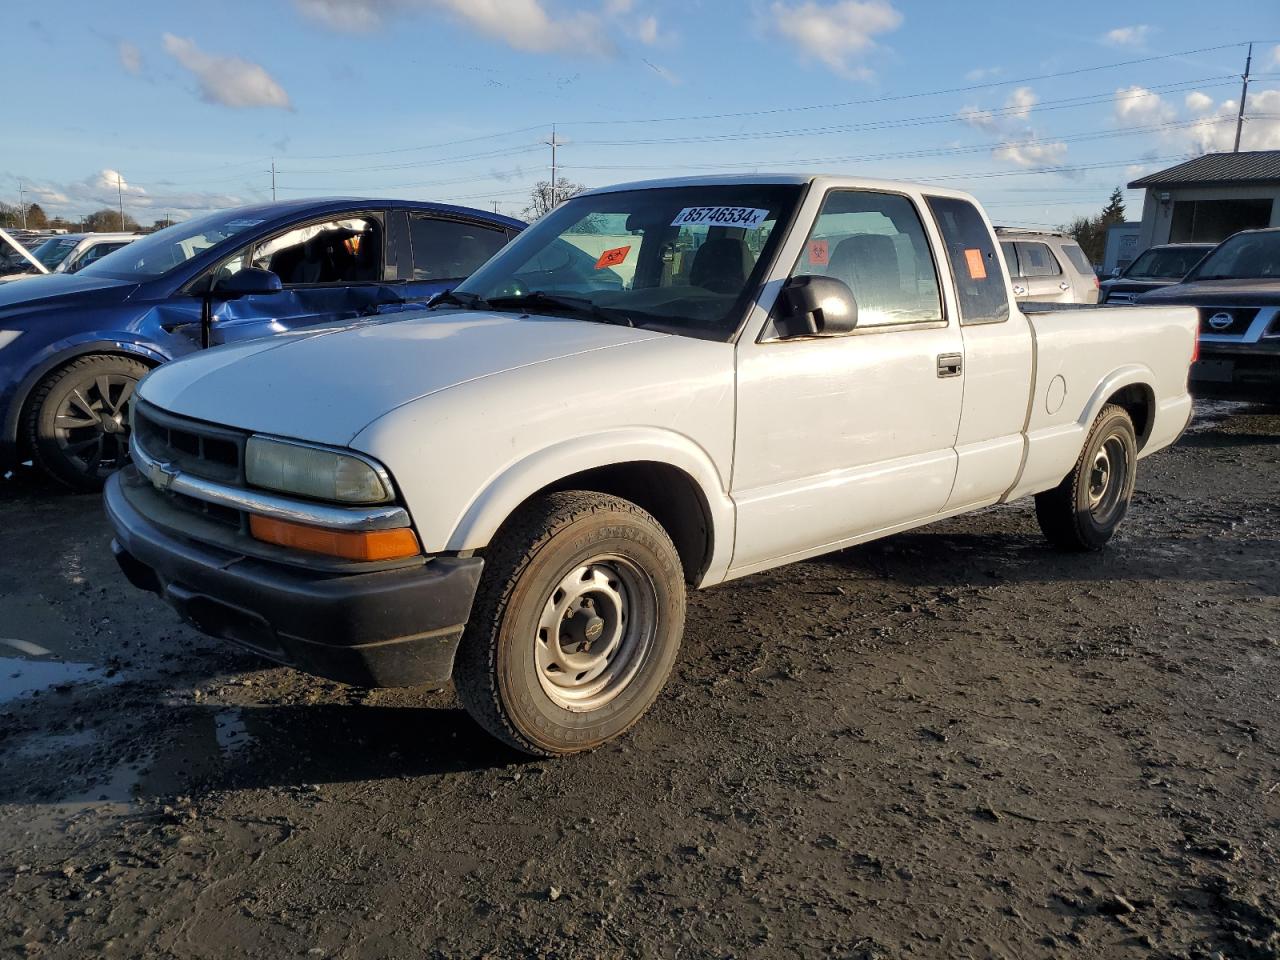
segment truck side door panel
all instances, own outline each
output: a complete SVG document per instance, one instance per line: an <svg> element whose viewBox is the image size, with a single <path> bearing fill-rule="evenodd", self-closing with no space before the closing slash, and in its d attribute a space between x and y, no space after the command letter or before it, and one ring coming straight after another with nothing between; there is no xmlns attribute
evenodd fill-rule
<svg viewBox="0 0 1280 960"><path fill-rule="evenodd" d="M904 195L835 189L829 193L792 275L822 273L848 281L859 302L859 329L841 337L773 339L738 343L738 406L732 495L739 509L733 571L759 569L881 530L927 518L942 510L955 480L955 445L965 380L962 363L954 375L940 375L940 358L960 356L964 350L959 325L946 317L936 275L945 267L935 263L916 205Z"/></svg>

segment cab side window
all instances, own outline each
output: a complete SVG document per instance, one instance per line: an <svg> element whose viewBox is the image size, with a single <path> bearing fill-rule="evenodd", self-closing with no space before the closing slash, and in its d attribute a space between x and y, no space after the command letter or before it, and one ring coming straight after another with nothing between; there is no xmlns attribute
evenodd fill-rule
<svg viewBox="0 0 1280 960"><path fill-rule="evenodd" d="M1018 258L1020 266L1020 277L1037 277L1058 276L1062 274L1062 267L1047 244L1039 242L1026 242L1020 241L1016 244L1018 251Z"/></svg>
<svg viewBox="0 0 1280 960"><path fill-rule="evenodd" d="M504 231L464 221L443 219L425 215L411 214L409 221L414 280L425 281L466 278L506 244L508 237Z"/></svg>
<svg viewBox="0 0 1280 960"><path fill-rule="evenodd" d="M966 200L936 196L926 198L945 243L958 297L962 324L1001 322L1009 319L1010 311L1004 273L996 254L993 237L983 218L975 206Z"/></svg>
<svg viewBox="0 0 1280 960"><path fill-rule="evenodd" d="M851 288L858 306L858 328L940 321L944 319L937 272L923 226L913 203L902 195L846 190L829 192L792 275L822 275L840 279Z"/></svg>

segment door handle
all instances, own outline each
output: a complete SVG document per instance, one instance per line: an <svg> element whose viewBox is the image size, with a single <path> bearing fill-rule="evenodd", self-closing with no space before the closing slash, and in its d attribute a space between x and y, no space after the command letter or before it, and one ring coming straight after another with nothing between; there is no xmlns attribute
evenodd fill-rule
<svg viewBox="0 0 1280 960"><path fill-rule="evenodd" d="M961 375L962 369L962 355L957 353L949 353L937 355L937 376L941 378L956 377Z"/></svg>
<svg viewBox="0 0 1280 960"><path fill-rule="evenodd" d="M1027 292L1026 287L1021 285L1016 284L1012 286L1015 296L1024 296Z"/></svg>
<svg viewBox="0 0 1280 960"><path fill-rule="evenodd" d="M1059 283L1059 289L1065 292L1069 290L1072 286L1067 282L1064 281Z"/></svg>

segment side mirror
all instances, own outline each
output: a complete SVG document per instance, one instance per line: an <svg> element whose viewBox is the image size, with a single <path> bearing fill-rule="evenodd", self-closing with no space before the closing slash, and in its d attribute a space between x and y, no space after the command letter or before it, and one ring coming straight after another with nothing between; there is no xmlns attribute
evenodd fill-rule
<svg viewBox="0 0 1280 960"><path fill-rule="evenodd" d="M1119 267L1115 267L1111 272L1110 277L1115 278L1121 276L1122 271Z"/></svg>
<svg viewBox="0 0 1280 960"><path fill-rule="evenodd" d="M282 291L282 284L278 275L271 271L258 268L247 267L235 273L219 279L210 293L215 298L225 300L236 299L244 296L276 293Z"/></svg>
<svg viewBox="0 0 1280 960"><path fill-rule="evenodd" d="M846 283L834 277L818 275L801 275L789 279L784 285L779 295L780 312L788 327L788 334L792 336L828 336L848 333L857 327L858 307L852 291Z"/></svg>

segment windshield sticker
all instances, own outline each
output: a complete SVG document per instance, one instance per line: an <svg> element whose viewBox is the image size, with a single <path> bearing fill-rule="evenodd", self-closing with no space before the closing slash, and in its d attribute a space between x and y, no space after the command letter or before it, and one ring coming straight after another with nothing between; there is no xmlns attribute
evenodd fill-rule
<svg viewBox="0 0 1280 960"><path fill-rule="evenodd" d="M829 241L825 239L811 240L808 245L808 256L809 262L813 265L828 265L829 261Z"/></svg>
<svg viewBox="0 0 1280 960"><path fill-rule="evenodd" d="M965 258L967 265L970 278L974 280L985 280L987 276L983 254L980 249L970 248L964 251Z"/></svg>
<svg viewBox="0 0 1280 960"><path fill-rule="evenodd" d="M265 220L261 219L239 219L230 221L226 225L226 229L234 232L238 232L261 224Z"/></svg>
<svg viewBox="0 0 1280 960"><path fill-rule="evenodd" d="M682 209L672 222L671 226L716 226L735 227L751 229L757 227L768 218L769 211L765 209L723 206L695 207Z"/></svg>
<svg viewBox="0 0 1280 960"><path fill-rule="evenodd" d="M599 270L621 265L626 259L631 248L629 245L608 249L603 252L595 264L595 269Z"/></svg>

